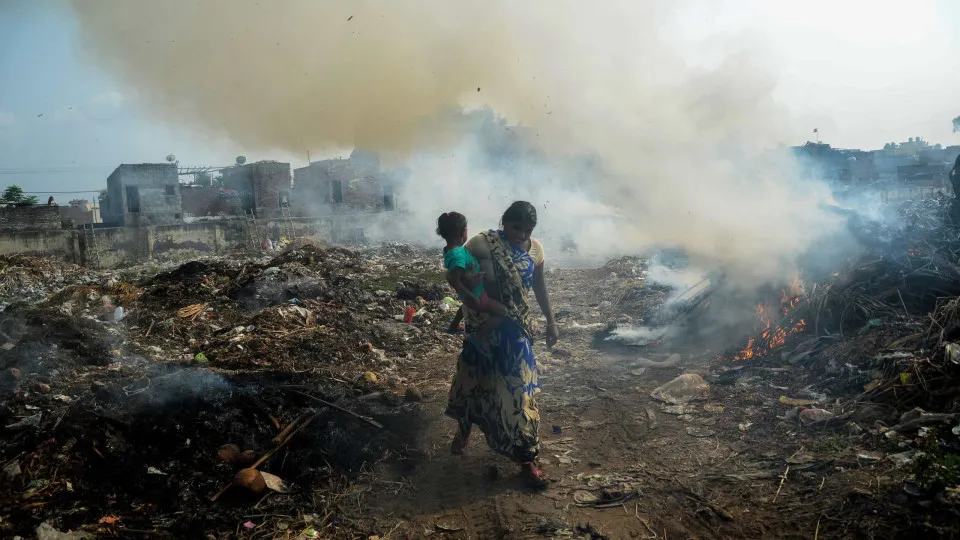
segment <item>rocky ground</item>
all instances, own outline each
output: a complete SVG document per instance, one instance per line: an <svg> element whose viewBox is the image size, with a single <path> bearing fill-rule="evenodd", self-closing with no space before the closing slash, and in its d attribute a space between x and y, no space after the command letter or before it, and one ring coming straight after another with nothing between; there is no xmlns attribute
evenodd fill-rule
<svg viewBox="0 0 960 540"><path fill-rule="evenodd" d="M941 227L922 238L926 251L887 258L902 266L871 271L866 257L799 297L786 299L789 313L743 330L744 346L720 351L681 337L635 348L603 341L614 326L640 323L661 305L672 290L649 281L645 259L625 258L598 269L552 269L547 278L563 334L561 343L548 352L541 340L534 346L542 369L541 407L544 466L556 482L543 494L523 488L512 465L491 454L478 436L463 458L448 454L454 426L442 414L460 338L443 332L453 314L445 307L438 253L396 244L354 251L302 242L272 256L224 258L103 273L25 256L5 259L0 266L4 280L30 292L19 296L9 285L0 291L7 305L0 315L0 466L0 530L4 537L337 538L931 538L956 536L957 433L956 352L960 310L949 299L951 238ZM901 291L892 297L882 278L892 272ZM410 307L417 313L409 325L401 320ZM916 226L902 238L917 239ZM687 317L709 309L704 302Z"/></svg>

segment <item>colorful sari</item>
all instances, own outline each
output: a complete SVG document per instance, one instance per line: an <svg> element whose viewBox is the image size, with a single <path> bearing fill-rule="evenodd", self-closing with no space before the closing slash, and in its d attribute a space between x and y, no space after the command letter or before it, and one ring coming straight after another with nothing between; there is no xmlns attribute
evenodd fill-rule
<svg viewBox="0 0 960 540"><path fill-rule="evenodd" d="M466 340L457 362L457 370L451 385L446 414L457 421L462 435L467 435L474 424L484 433L488 445L495 451L519 463L529 463L536 459L540 443L538 436L539 414L535 396L540 389L530 333L531 322L529 300L534 278L535 260L529 253L508 243L502 232L490 230L479 234L488 243L503 304L507 307L508 315L489 338L490 351L486 353ZM489 316L475 312L463 306L467 334L473 333ZM538 253L543 252L537 243Z"/></svg>

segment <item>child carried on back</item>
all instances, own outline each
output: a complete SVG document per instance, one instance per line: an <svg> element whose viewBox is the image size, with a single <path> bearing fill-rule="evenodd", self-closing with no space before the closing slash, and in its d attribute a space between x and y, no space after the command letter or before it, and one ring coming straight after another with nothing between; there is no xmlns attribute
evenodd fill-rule
<svg viewBox="0 0 960 540"><path fill-rule="evenodd" d="M466 338L483 351L489 352L489 345L486 341L492 331L499 326L507 312L506 307L501 303L490 298L484 289L482 272L478 261L464 245L467 240L467 221L465 216L456 212L446 212L437 219L437 233L448 243L444 248L444 265L447 270L446 280L456 291L460 299L466 306L475 311L490 314L489 318L471 335Z"/></svg>

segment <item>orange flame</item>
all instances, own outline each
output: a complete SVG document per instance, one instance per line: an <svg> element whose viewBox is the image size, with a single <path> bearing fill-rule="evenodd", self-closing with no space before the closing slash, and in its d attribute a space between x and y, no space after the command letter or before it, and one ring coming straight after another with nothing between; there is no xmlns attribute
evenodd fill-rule
<svg viewBox="0 0 960 540"><path fill-rule="evenodd" d="M774 328L772 316L768 314L768 309L760 303L757 307L757 317L764 326L758 338L750 337L744 349L734 356L734 361L740 361L752 358L758 355L772 351L784 345L788 336L802 332L806 325L805 319L801 319L788 328L778 326ZM798 304L803 293L803 286L801 280L794 280L789 293L785 289L782 294L780 310L784 316L788 315Z"/></svg>

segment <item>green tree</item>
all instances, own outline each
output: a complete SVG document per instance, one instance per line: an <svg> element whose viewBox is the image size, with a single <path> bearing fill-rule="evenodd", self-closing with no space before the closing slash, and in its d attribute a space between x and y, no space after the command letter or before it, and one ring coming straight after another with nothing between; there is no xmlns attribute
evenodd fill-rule
<svg viewBox="0 0 960 540"><path fill-rule="evenodd" d="M208 187L212 185L212 178L208 172L199 172L194 177L194 185L204 187Z"/></svg>
<svg viewBox="0 0 960 540"><path fill-rule="evenodd" d="M13 205L28 206L37 204L37 197L33 195L27 196L23 191L21 187L17 185L9 185L4 191L2 195L0 195L0 204L9 205Z"/></svg>
<svg viewBox="0 0 960 540"><path fill-rule="evenodd" d="M953 124L953 132L960 132L960 116L957 116L959 117L954 118L952 122Z"/></svg>
<svg viewBox="0 0 960 540"><path fill-rule="evenodd" d="M212 179L212 185L213 187L222 188L224 187L224 179L222 175L221 175Z"/></svg>

